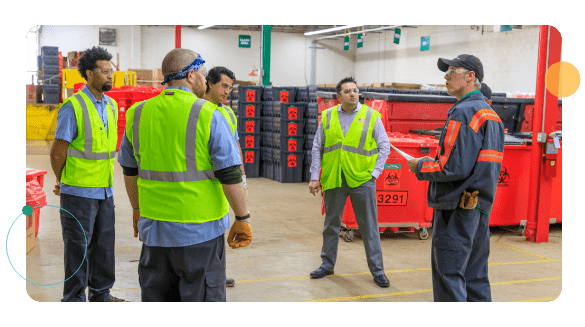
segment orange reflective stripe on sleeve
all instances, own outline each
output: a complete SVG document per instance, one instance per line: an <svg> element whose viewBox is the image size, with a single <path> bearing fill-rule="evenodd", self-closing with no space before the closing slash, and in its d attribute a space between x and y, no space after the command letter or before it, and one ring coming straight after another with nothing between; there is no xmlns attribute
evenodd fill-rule
<svg viewBox="0 0 585 327"><path fill-rule="evenodd" d="M439 162L423 162L421 169L421 173L427 173L439 171L444 171Z"/></svg>
<svg viewBox="0 0 585 327"><path fill-rule="evenodd" d="M469 125L469 127L475 131L477 133L482 124L487 120L491 120L499 122L502 122L500 118L496 112L490 109L480 109L474 116Z"/></svg>
<svg viewBox="0 0 585 327"><path fill-rule="evenodd" d="M439 157L439 162L443 168L447 162L456 139L458 135L461 124L460 122L451 120L449 123L444 140L444 155Z"/></svg>
<svg viewBox="0 0 585 327"><path fill-rule="evenodd" d="M503 159L503 152L501 152L493 150L481 150L478 157L477 161L491 161L499 163L502 163Z"/></svg>

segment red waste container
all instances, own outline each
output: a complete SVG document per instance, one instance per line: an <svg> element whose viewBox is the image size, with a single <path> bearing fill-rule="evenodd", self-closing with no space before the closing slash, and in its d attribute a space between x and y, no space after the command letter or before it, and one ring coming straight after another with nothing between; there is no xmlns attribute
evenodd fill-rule
<svg viewBox="0 0 585 327"><path fill-rule="evenodd" d="M376 191L378 215L378 221L380 232L384 232L387 228L394 232L417 232L420 239L428 239L428 228L432 225L433 211L427 204L427 197L428 181L418 181L414 173L409 171L406 159L399 155L395 150L391 150L383 170L376 182ZM416 158L427 156L435 157L438 140L431 136L419 136L414 134L388 133L390 143L399 149ZM353 231L358 228L349 196L341 221L342 227L349 230L344 236L344 240L349 241L353 240Z"/></svg>
<svg viewBox="0 0 585 327"><path fill-rule="evenodd" d="M32 207L43 205L47 205L46 199L46 195L43 190L44 181L44 177L47 173L47 170L26 169L26 204ZM35 226L35 238L38 234L39 226L40 208L34 208L36 225Z"/></svg>
<svg viewBox="0 0 585 327"><path fill-rule="evenodd" d="M317 98L318 108L318 119L317 126L320 124L321 120L321 112L336 105L340 103L337 99L337 94L333 92L326 92L318 91L316 94Z"/></svg>

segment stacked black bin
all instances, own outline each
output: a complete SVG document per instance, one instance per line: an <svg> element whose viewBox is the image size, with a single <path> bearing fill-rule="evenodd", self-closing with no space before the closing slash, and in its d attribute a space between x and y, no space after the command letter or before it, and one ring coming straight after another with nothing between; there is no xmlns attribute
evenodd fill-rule
<svg viewBox="0 0 585 327"><path fill-rule="evenodd" d="M318 107L316 92L317 92L317 86L307 86L308 93L308 97L307 108L305 111L305 128L304 132L305 138L304 146L305 156L302 182L310 182L310 176L311 152L315 135L317 129Z"/></svg>
<svg viewBox="0 0 585 327"><path fill-rule="evenodd" d="M261 99L263 90L262 86L246 85L238 85L238 92L237 113L238 117L238 129L244 164L244 168L247 178L253 178L260 177L261 157L261 120L262 104Z"/></svg>
<svg viewBox="0 0 585 327"><path fill-rule="evenodd" d="M60 81L59 74L59 56L58 47L50 46L43 46L41 49L41 55L39 60L40 66L43 95L43 102L47 104L58 104L59 102Z"/></svg>
<svg viewBox="0 0 585 327"><path fill-rule="evenodd" d="M262 134L261 149L262 162L261 163L261 176L269 179L274 180L273 148L273 134L272 130L273 116L273 97L272 86L265 86L264 85L262 95L261 133Z"/></svg>

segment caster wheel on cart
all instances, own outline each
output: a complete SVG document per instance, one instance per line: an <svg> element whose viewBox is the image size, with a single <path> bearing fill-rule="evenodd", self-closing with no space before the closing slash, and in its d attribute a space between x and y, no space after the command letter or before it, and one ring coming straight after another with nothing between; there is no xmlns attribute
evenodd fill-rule
<svg viewBox="0 0 585 327"><path fill-rule="evenodd" d="M353 240L353 230L349 230L346 234L345 232L343 239L347 242L352 242Z"/></svg>
<svg viewBox="0 0 585 327"><path fill-rule="evenodd" d="M424 240L428 239L429 234L428 233L428 229L425 227L421 229L418 234L419 239Z"/></svg>

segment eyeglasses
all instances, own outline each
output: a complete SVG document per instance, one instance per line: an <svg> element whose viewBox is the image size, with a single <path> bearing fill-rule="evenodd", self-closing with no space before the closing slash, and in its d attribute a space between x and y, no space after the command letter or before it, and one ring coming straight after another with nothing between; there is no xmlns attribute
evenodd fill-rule
<svg viewBox="0 0 585 327"><path fill-rule="evenodd" d="M463 69L449 69L446 71L446 75L450 77L451 76L455 73L458 73L462 71L465 72L469 72L469 70Z"/></svg>
<svg viewBox="0 0 585 327"><path fill-rule="evenodd" d="M341 91L342 93L346 94L353 93L357 93L355 94L359 93L359 89L355 88L357 89L346 89Z"/></svg>
<svg viewBox="0 0 585 327"><path fill-rule="evenodd" d="M114 70L110 69L97 68L93 70L99 73L101 73L105 75L109 75L114 73Z"/></svg>
<svg viewBox="0 0 585 327"><path fill-rule="evenodd" d="M224 83L220 83L220 86L223 88L229 90L227 91L231 91L233 87L228 85L229 84Z"/></svg>

